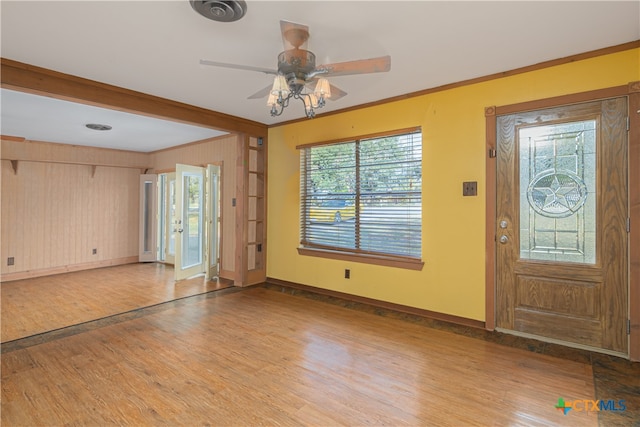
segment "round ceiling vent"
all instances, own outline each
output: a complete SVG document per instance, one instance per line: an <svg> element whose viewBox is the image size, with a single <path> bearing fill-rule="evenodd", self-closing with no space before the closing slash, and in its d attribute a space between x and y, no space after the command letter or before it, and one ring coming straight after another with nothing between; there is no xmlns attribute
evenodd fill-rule
<svg viewBox="0 0 640 427"><path fill-rule="evenodd" d="M203 16L214 21L227 22L232 22L241 19L245 14L247 10L246 2L241 0L231 0L227 1L219 0L190 0L190 4L194 10Z"/></svg>
<svg viewBox="0 0 640 427"><path fill-rule="evenodd" d="M100 131L107 131L112 129L112 126L104 124L89 123L85 125L85 126L90 129Z"/></svg>

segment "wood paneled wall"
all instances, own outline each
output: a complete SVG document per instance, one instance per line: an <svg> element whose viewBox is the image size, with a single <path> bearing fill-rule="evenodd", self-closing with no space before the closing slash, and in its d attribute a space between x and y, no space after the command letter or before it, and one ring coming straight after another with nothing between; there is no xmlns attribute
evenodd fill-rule
<svg viewBox="0 0 640 427"><path fill-rule="evenodd" d="M221 235L221 247L220 254L221 258L220 277L233 279L235 272L234 256L235 252L235 208L232 201L236 196L236 172L235 168L237 152L238 136L234 134L176 147L155 152L151 154L151 161L155 172L175 169L176 163L200 166L205 166L209 164L216 164L221 165L221 203L220 212L222 220Z"/></svg>
<svg viewBox="0 0 640 427"><path fill-rule="evenodd" d="M149 164L148 154L46 143L2 139L1 223L1 267L2 281L136 261L138 253L138 191L140 168ZM14 257L14 265L8 266L8 257Z"/></svg>
<svg viewBox="0 0 640 427"><path fill-rule="evenodd" d="M37 161L59 163L74 163L88 165L116 166L138 168L152 168L149 154L134 151L116 150L46 142L24 140L20 138L2 137L2 147L1 158L5 159Z"/></svg>
<svg viewBox="0 0 640 427"><path fill-rule="evenodd" d="M0 271L3 281L138 261L139 175L146 169L157 171L174 170L176 163L196 165L217 164L222 166L221 210L222 222L221 245L221 277L234 277L235 231L235 211L231 200L235 198L237 135L229 135L151 153L101 149L23 140L19 138L2 138L1 222ZM8 257L14 257L14 265L8 266Z"/></svg>

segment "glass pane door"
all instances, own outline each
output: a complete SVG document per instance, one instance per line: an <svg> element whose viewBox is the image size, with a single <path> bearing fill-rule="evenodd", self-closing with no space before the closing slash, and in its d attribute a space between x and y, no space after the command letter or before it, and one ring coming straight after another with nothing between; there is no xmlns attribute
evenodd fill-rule
<svg viewBox="0 0 640 427"><path fill-rule="evenodd" d="M159 247L160 254L159 259L170 264L175 264L175 237L177 230L176 201L176 194L175 189L176 177L175 173L160 174L159 185L159 190L160 208L159 234L161 243Z"/></svg>
<svg viewBox="0 0 640 427"><path fill-rule="evenodd" d="M176 250L175 261L176 281L205 272L204 259L204 169L199 167L183 165L176 165L176 200L179 207L176 212L177 223L175 237Z"/></svg>

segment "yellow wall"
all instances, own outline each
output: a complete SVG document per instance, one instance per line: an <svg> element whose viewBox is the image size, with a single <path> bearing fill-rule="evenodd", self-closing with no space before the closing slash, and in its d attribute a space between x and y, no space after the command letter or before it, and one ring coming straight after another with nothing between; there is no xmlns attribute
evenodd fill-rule
<svg viewBox="0 0 640 427"><path fill-rule="evenodd" d="M268 199L268 243L267 276L274 278L482 321L485 317L484 299L485 225L485 107L505 105L626 84L640 79L640 48L626 51L403 100L378 106L271 128L269 132ZM422 271L414 271L298 255L296 249L299 245L299 154L295 147L303 144L405 128L420 125L423 131L423 231L422 254L425 264ZM478 197L462 197L462 181L478 181ZM343 279L344 268L351 268L351 279Z"/></svg>

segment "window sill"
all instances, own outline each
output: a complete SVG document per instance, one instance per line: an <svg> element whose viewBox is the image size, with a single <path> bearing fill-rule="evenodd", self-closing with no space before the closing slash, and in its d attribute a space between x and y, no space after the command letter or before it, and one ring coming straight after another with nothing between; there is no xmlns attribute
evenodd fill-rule
<svg viewBox="0 0 640 427"><path fill-rule="evenodd" d="M420 271L423 269L424 263L423 261L381 255L359 254L315 248L307 248L299 247L297 250L299 255L310 256L347 261L370 264Z"/></svg>

